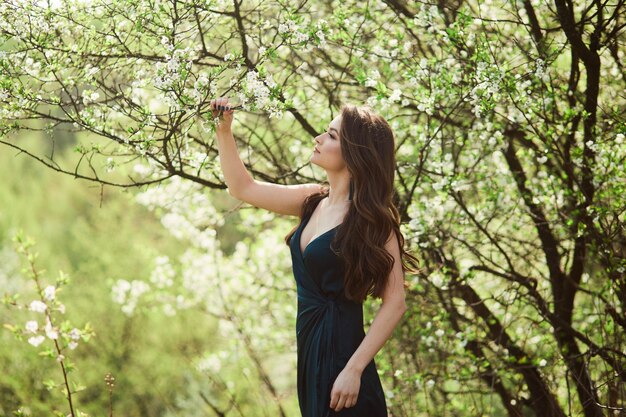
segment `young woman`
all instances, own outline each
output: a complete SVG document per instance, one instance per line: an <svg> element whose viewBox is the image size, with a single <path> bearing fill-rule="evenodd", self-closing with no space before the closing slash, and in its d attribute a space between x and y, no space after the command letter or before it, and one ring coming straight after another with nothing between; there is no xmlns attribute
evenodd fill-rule
<svg viewBox="0 0 626 417"><path fill-rule="evenodd" d="M298 299L297 328L297 386L300 409L303 417L349 416L387 417L386 402L374 360L375 355L387 341L406 310L404 284L404 271L417 272L418 260L403 250L404 240L399 228L399 214L392 201L395 166L395 149L393 132L386 121L366 107L344 106L325 132L316 136L310 161L326 171L329 187L313 184L287 186L253 180L239 157L231 129L233 113L225 97L211 101L214 117L220 116L217 131L219 158L229 192L235 198L276 213L300 217L300 223L284 238L291 252ZM362 303L368 295L381 298L383 302L366 336L363 327Z"/></svg>

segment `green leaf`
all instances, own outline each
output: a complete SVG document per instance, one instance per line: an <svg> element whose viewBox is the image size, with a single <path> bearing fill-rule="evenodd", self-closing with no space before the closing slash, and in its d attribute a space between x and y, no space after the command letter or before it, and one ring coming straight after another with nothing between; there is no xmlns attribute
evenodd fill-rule
<svg viewBox="0 0 626 417"><path fill-rule="evenodd" d="M53 350L53 349L49 347L38 353L41 356L45 357L56 358L56 354Z"/></svg>
<svg viewBox="0 0 626 417"><path fill-rule="evenodd" d="M73 392L73 393L78 392L79 392L86 389L86 386L79 384L76 383L72 381L71 384L72 384Z"/></svg>
<svg viewBox="0 0 626 417"><path fill-rule="evenodd" d="M66 359L64 363L65 363L65 369L67 373L68 374L72 372L76 369L73 363Z"/></svg>
<svg viewBox="0 0 626 417"><path fill-rule="evenodd" d="M364 85L367 78L367 75L364 69L360 68L359 67L356 71L355 78L357 82L361 85Z"/></svg>
<svg viewBox="0 0 626 417"><path fill-rule="evenodd" d="M57 383L53 380L50 379L43 382L44 387L49 391L52 391L55 387L56 389Z"/></svg>

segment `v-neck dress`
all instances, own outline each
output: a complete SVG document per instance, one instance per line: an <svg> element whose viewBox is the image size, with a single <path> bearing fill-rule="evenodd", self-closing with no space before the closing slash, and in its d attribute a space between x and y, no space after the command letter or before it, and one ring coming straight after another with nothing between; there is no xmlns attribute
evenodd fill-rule
<svg viewBox="0 0 626 417"><path fill-rule="evenodd" d="M385 398L374 360L367 365L362 374L360 388L356 405L336 412L330 406L330 395L334 381L358 347L365 336L363 325L363 304L346 299L343 293L343 276L344 268L340 258L329 247L336 230L342 225L336 226L313 239L302 252L301 247L301 233L310 218L305 218L293 234L289 244L292 258L294 276L297 288L297 318L296 325L297 347L297 388L300 409L303 417L327 417L331 416L354 417L388 417Z"/></svg>

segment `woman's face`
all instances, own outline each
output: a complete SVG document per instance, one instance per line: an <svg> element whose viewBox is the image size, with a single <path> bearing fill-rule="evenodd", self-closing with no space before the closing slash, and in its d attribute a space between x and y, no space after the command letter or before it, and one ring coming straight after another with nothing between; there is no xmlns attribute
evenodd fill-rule
<svg viewBox="0 0 626 417"><path fill-rule="evenodd" d="M311 158L311 162L327 170L341 171L346 165L341 152L341 144L339 136L339 132L341 124L341 114L331 121L325 132L322 133L315 138L315 147L317 150L316 152L314 148Z"/></svg>

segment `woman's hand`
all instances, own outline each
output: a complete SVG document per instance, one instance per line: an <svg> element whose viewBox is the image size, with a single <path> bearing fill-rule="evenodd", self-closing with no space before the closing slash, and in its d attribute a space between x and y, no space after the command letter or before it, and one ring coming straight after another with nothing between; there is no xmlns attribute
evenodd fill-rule
<svg viewBox="0 0 626 417"><path fill-rule="evenodd" d="M356 370L349 368L344 368L335 380L331 392L331 398L330 407L336 411L340 411L342 409L352 407L356 404L360 387L362 373Z"/></svg>
<svg viewBox="0 0 626 417"><path fill-rule="evenodd" d="M229 131L232 125L233 117L234 110L230 109L230 106L228 102L228 98L222 97L210 101L212 111L212 115L213 119L219 116L220 118L217 127L218 130Z"/></svg>

